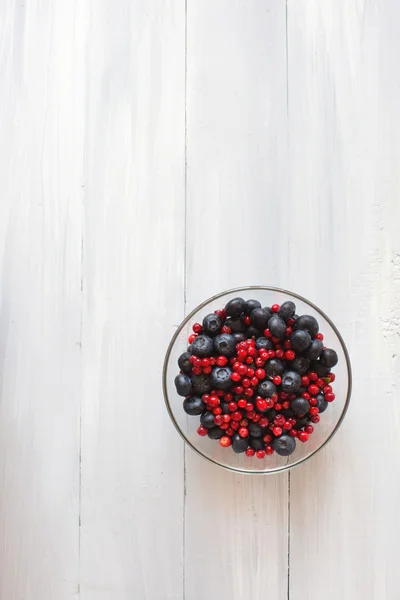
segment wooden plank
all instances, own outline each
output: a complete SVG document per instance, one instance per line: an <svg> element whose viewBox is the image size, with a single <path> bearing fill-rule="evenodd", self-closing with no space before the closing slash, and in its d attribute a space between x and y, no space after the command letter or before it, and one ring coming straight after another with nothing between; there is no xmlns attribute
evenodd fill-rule
<svg viewBox="0 0 400 600"><path fill-rule="evenodd" d="M45 3L30 0L23 3L4 1L0 9L0 135L2 142L0 151L0 441L0 598L39 600L46 598L66 600L79 592L79 431L80 390L82 189L84 94L83 61L83 21L78 1Z"/></svg>
<svg viewBox="0 0 400 600"><path fill-rule="evenodd" d="M235 0L193 2L188 1L187 60L187 141L188 145L187 198L187 305L190 310L208 296L236 285L284 283L287 254L280 235L282 228L287 232L286 197L286 84L285 3L271 0L252 0L246 3ZM269 597L283 599L287 594L287 475L249 477L230 473L208 463L187 448L186 453L187 490L185 550L186 600L196 600L224 598L261 600Z"/></svg>
<svg viewBox="0 0 400 600"><path fill-rule="evenodd" d="M400 340L400 244L398 235L400 179L399 171L400 153L400 81L396 60L400 50L398 31L400 8L396 0L387 0L381 3L346 1L288 0L290 187L290 213L297 226L291 242L290 276L299 291L306 293L331 315L348 342L354 369L354 387L351 408L340 432L328 447L303 467L293 471L291 478L291 547L290 600L352 600L359 598L390 600L399 597L395 545L400 532L399 520L395 517L400 501L400 477L397 469L399 408L398 403Z"/></svg>
<svg viewBox="0 0 400 600"><path fill-rule="evenodd" d="M131 1L93 0L89 3L87 54L87 108L85 202L83 356L84 386L82 464L81 596L83 600L182 599L183 497L183 444L174 430L164 406L161 385L161 371L165 350L174 330L183 317L184 198L185 96L185 33L184 4L178 1L144 3Z"/></svg>

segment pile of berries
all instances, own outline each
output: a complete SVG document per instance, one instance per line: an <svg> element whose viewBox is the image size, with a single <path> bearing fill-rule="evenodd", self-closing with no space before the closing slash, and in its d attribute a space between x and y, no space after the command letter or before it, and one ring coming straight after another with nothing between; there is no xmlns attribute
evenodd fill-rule
<svg viewBox="0 0 400 600"><path fill-rule="evenodd" d="M292 454L296 447L296 440L306 443L321 415L335 398L331 385L336 377L330 370L338 363L337 352L324 346L317 319L310 315L296 316L296 305L291 301L263 308L257 300L234 298L224 308L206 316L201 324L195 322L187 351L178 358L180 372L175 379L176 392L184 397L183 408L188 415L200 416L199 435L218 440L222 447L231 447L237 453L245 452L248 457L256 456L261 459L274 453L284 456Z"/></svg>

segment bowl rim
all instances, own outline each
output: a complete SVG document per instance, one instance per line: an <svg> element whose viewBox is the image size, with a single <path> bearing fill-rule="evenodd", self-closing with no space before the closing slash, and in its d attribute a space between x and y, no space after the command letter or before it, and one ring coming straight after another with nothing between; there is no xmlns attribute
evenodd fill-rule
<svg viewBox="0 0 400 600"><path fill-rule="evenodd" d="M343 338L333 321L315 304L301 295L283 288L269 286L255 285L237 287L220 292L203 301L186 316L177 328L168 346L164 360L162 376L162 385L165 404L170 417L177 431L185 443L189 445L197 454L212 463L231 472L240 473L248 475L272 475L292 469L304 463L313 457L332 440L332 439L339 429L346 415L350 402L352 387L352 369L349 354ZM172 411L168 395L167 384L167 373L170 356L175 343L181 331L194 316L198 312L204 308L210 303L224 296L231 294L251 290L258 290L283 293L299 300L310 306L326 320L330 325L338 338L344 354L346 362L348 374L348 385L345 403L340 416L333 430L323 443L315 450L312 453L292 464L287 464L273 470L259 471L254 471L222 464L202 452L188 439L181 429L176 421Z"/></svg>

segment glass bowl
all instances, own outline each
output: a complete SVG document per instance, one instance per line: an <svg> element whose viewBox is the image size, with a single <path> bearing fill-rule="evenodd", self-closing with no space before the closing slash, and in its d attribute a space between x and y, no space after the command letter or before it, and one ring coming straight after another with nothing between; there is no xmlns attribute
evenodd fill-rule
<svg viewBox="0 0 400 600"><path fill-rule="evenodd" d="M311 302L295 293L277 288L262 286L248 286L222 292L203 302L185 318L175 333L168 347L163 368L163 390L167 409L176 428L186 443L195 451L208 460L228 470L244 473L265 474L280 472L301 464L325 446L341 425L349 405L352 381L350 359L343 339L335 325L323 311ZM206 315L224 307L228 301L237 296L259 300L262 306L269 306L282 303L287 300L292 300L296 305L297 315L309 314L315 317L319 323L320 330L324 335L324 344L337 351L339 362L333 369L336 379L333 385L335 395L335 399L321 416L320 422L315 425L314 432L306 443L297 442L295 451L288 457L279 456L275 453L262 459L235 453L231 447L224 448L215 440L197 435L197 429L200 423L198 416L190 416L185 413L182 406L183 398L177 394L174 383L175 376L179 373L178 357L187 350L189 336L192 332L193 323L201 322Z"/></svg>

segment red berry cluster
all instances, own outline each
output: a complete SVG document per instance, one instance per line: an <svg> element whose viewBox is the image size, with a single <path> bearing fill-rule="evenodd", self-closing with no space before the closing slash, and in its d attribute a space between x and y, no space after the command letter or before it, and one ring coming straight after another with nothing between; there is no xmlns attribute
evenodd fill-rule
<svg viewBox="0 0 400 600"><path fill-rule="evenodd" d="M311 367L301 375L301 385L295 394L285 391L282 379L292 367L297 356L305 356L293 347L295 340L293 336L296 316L294 315L284 320L286 328L280 337L273 336L268 326L261 332L261 336L253 335L236 343L234 355L226 356L215 351L209 356L190 355L189 364L185 370L192 375L209 375L219 367L228 367L231 381L221 389L211 389L196 400L189 393L184 402L184 407L188 413L206 415L205 424L201 424L197 431L200 436L208 436L218 439L221 446L226 448L232 445L236 452L244 451L248 457L256 456L261 459L276 452L285 456L295 449L295 442L290 442L287 436L305 443L314 430L313 425L320 421L320 415L335 398L331 385L335 380L335 375L329 370L321 376ZM214 312L221 321L218 333L232 334L231 326L227 325L227 311L223 309ZM260 384L265 380L273 383L274 393L266 397L260 394ZM193 333L188 339L190 346L199 335L205 335L203 326L196 322L193 326ZM280 375L272 374L269 366L273 358L283 365L283 371ZM240 319L251 334L253 311L249 314L242 313ZM272 315L278 315L281 307L276 304L269 309ZM193 412L186 408L194 406L195 401L203 406ZM311 339L322 341L324 336L318 332ZM270 340L267 350L259 340ZM321 342L321 351L326 349Z"/></svg>

